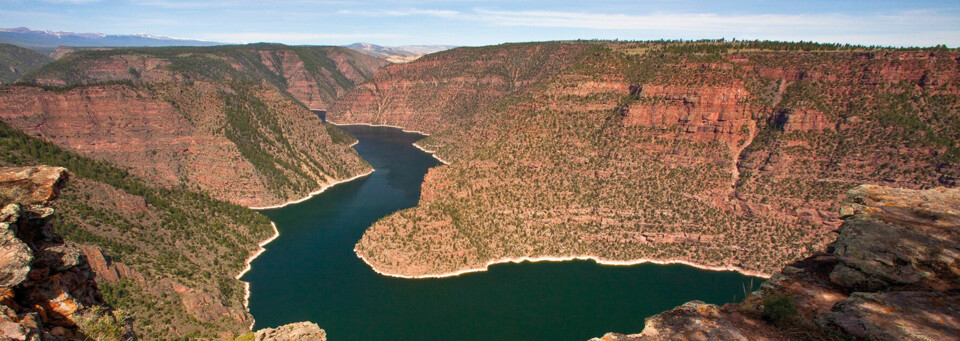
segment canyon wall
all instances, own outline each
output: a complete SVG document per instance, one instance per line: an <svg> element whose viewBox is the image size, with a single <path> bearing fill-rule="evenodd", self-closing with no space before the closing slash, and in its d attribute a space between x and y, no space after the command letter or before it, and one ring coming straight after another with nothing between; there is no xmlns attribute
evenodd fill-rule
<svg viewBox="0 0 960 341"><path fill-rule="evenodd" d="M380 272L404 276L437 275L484 268L488 262L512 258L589 256L606 261L671 260L769 275L785 264L824 247L841 221L837 215L842 192L861 183L917 188L955 185L960 173L960 56L954 51L933 50L815 51L760 51L746 43L610 43L583 42L505 45L460 53L461 48L436 54L411 63L384 68L367 84L344 96L327 115L331 121L399 125L433 135L416 143L452 163L428 172L418 207L398 212L374 224L355 247L358 254ZM467 106L457 107L460 85L492 79L511 67L516 75L535 75L481 97L473 92ZM564 59L545 71L540 63L522 63L541 49ZM477 69L498 60L510 66ZM434 110L436 103L442 103L457 110Z"/></svg>
<svg viewBox="0 0 960 341"><path fill-rule="evenodd" d="M137 321L139 333L146 338L230 338L247 333L253 321L245 305L243 285L236 277L259 243L274 233L267 218L242 206L268 206L297 199L330 184L371 170L350 146L357 140L335 126L325 124L307 108L322 109L387 63L348 49L332 47L291 47L279 45L257 44L195 48L141 48L74 51L22 78L21 85L0 87L0 165L51 164L66 167L78 175L57 203L56 230L78 244L106 301Z"/></svg>
<svg viewBox="0 0 960 341"><path fill-rule="evenodd" d="M370 169L350 147L351 140L340 138L335 141L329 132L338 128L324 126L318 117L274 91L255 85L195 82L191 85L156 84L142 87L122 85L86 86L63 91L49 91L36 87L7 87L0 90L0 119L31 135L45 138L81 154L132 168L134 174L167 187L181 187L208 192L216 198L248 206L267 206L297 199L328 184L360 174Z"/></svg>
<svg viewBox="0 0 960 341"><path fill-rule="evenodd" d="M477 111L503 97L528 85L549 78L573 62L573 58L583 51L584 45L560 43L545 43L541 44L510 44L482 47L463 47L427 55L412 63L389 65L377 73L367 82L360 85L331 107L329 111L337 114L330 119L338 123L362 123L401 126L406 129L434 133L452 126L468 124Z"/></svg>
<svg viewBox="0 0 960 341"><path fill-rule="evenodd" d="M274 44L253 44L247 45L203 47L121 48L102 50L79 50L66 55L47 66L23 76L22 81L51 86L64 86L115 81L125 81L149 83L168 82L187 82L195 80L218 81L228 80L259 83L279 91L288 93L310 109L323 110L338 97L373 75L375 71L390 63L346 48L327 46L289 46Z"/></svg>
<svg viewBox="0 0 960 341"><path fill-rule="evenodd" d="M350 146L355 140L337 128L326 124L304 107L323 108L356 84L365 80L384 62L348 49L329 47L294 47L261 44L256 45L195 48L149 48L75 51L23 78L35 85L0 88L0 119L32 135L43 137L82 154L129 167L139 176L167 187L177 186L208 192L216 198L248 206L269 206L297 199L334 182L353 177L371 169Z"/></svg>

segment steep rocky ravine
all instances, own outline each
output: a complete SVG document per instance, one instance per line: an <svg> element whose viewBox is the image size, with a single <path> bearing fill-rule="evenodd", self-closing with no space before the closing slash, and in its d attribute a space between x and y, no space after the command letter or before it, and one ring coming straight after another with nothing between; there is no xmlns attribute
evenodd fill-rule
<svg viewBox="0 0 960 341"><path fill-rule="evenodd" d="M608 334L596 340L614 341L655 340L952 340L960 337L960 189L910 190L876 186L860 186L849 191L841 212L844 220L834 241L823 251L789 264L741 302L717 306L695 301L646 319L644 331L636 335Z"/></svg>
<svg viewBox="0 0 960 341"><path fill-rule="evenodd" d="M955 51L923 50L776 51L791 44L772 45L761 51L750 43L609 43L573 42L518 44L446 51L406 64L389 66L335 104L328 116L331 121L397 125L432 134L418 144L453 164L431 170L426 177L419 206L384 218L369 229L356 247L357 253L380 272L405 276L435 275L485 267L488 262L509 258L594 256L605 261L674 260L715 267L770 274L799 257L823 248L841 222L836 213L842 192L861 183L917 188L955 185L960 173L960 57Z"/></svg>
<svg viewBox="0 0 960 341"><path fill-rule="evenodd" d="M152 319L143 315L146 310L152 313L167 313L163 303L152 302L148 297L159 293L140 292L171 285L169 278L159 281L160 285L150 285L147 276L124 264L111 260L100 246L62 238L56 231L77 232L59 225L71 223L56 216L71 215L72 203L54 208L50 204L60 196L71 175L64 167L33 166L29 167L0 167L0 236L0 340L88 340L117 341L136 340L139 336L148 339L167 339L178 335L177 329L167 329L181 323L174 318L165 321L175 323L157 334L151 326ZM229 314L217 294L211 295L205 291L173 283L172 291L180 294L188 313L213 324L208 327L219 333L219 338L230 338L231 325L220 320L219 314ZM256 331L255 340L326 340L324 331L312 323L296 323L276 328ZM118 205L128 205L137 198L120 192L112 193L107 199ZM71 194L58 202L78 200ZM93 184L91 180L78 179L87 186ZM241 309L239 320L249 319ZM194 337L213 336L195 332ZM130 259L129 264L140 265L136 260ZM155 271L147 268L147 274Z"/></svg>
<svg viewBox="0 0 960 341"><path fill-rule="evenodd" d="M260 242L274 233L266 217L226 201L245 206L267 206L296 199L329 184L370 170L350 146L356 140L335 126L326 125L306 107L321 109L386 63L346 49L330 47L296 47L259 45L194 48L119 49L78 51L24 77L21 84L0 89L0 156L4 165L50 164L67 167L78 175L56 204L55 229L75 242L88 260L106 302L119 308L136 321L138 333L146 339L188 338L230 338L247 333L253 320L244 306L244 286L235 277ZM313 329L297 327L277 333L264 333L266 340L291 331L310 340L324 337Z"/></svg>
<svg viewBox="0 0 960 341"><path fill-rule="evenodd" d="M78 246L89 262L104 300L136 320L138 334L147 339L183 337L214 337L248 332L252 319L244 306L244 285L234 277L245 266L244 260L257 249L257 243L273 234L269 219L247 208L212 199L206 195L181 189L169 189L153 185L112 164L84 157L63 149L50 142L27 135L0 122L0 165L29 166L44 164L66 167L74 176L53 205L57 214L52 216L52 230Z"/></svg>
<svg viewBox="0 0 960 341"><path fill-rule="evenodd" d="M21 76L52 61L51 58L31 50L21 47L4 43L0 43L0 85L14 82Z"/></svg>
<svg viewBox="0 0 960 341"><path fill-rule="evenodd" d="M339 138L343 133L322 124L319 118L276 92L253 85L196 82L192 85L158 84L146 86L112 85L79 87L65 91L52 91L23 86L0 88L0 119L28 134L45 138L81 154L129 167L139 176L159 184L209 192L216 198L248 206L266 206L297 199L329 183L352 177L370 169L350 147L351 139Z"/></svg>
<svg viewBox="0 0 960 341"><path fill-rule="evenodd" d="M24 77L29 86L10 86L0 89L0 119L29 134L42 137L82 154L131 168L139 176L167 187L179 187L208 192L216 198L247 206L268 206L298 199L331 183L356 176L371 169L349 146L355 140L335 127L323 124L317 115L308 111L306 107L322 109L357 83L364 81L384 62L348 49L329 47L293 47L261 44L257 45L192 48L160 48L93 50L75 52Z"/></svg>

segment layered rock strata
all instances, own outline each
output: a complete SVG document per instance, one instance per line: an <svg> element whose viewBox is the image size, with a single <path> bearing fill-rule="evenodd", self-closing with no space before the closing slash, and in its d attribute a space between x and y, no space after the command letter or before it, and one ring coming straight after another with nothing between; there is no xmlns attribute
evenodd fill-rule
<svg viewBox="0 0 960 341"><path fill-rule="evenodd" d="M407 64L387 66L369 82L344 96L327 114L329 121L394 125L431 134L416 144L451 163L427 173L418 207L394 213L373 225L356 246L356 253L380 273L405 277L440 276L484 269L489 263L503 260L591 258L625 264L649 260L684 262L712 268L739 269L749 273L771 274L787 263L824 247L841 221L836 213L844 191L863 183L911 188L954 187L960 172L960 67L955 50L896 50L803 52L783 43L783 51L758 50L752 43L615 43L557 42L508 45L444 51Z"/></svg>
<svg viewBox="0 0 960 341"><path fill-rule="evenodd" d="M368 171L369 167L349 145L352 141L329 133L336 127L326 127L317 116L276 92L257 86L197 82L191 86L170 84L141 87L122 85L80 87L67 91L49 91L34 87L9 87L0 89L0 119L30 135L42 137L81 154L131 168L136 175L167 187L182 187L209 192L215 198L247 206L268 206L298 199L321 187Z"/></svg>
<svg viewBox="0 0 960 341"><path fill-rule="evenodd" d="M51 86L64 86L102 82L136 82L153 83L190 81L199 79L255 82L289 94L311 109L323 110L327 108L334 100L357 84L362 83L378 69L390 63L346 48L326 46L288 46L272 44L253 44L236 46L135 48L119 48L103 50L81 49L65 55L49 66L23 77L25 81Z"/></svg>
<svg viewBox="0 0 960 341"><path fill-rule="evenodd" d="M333 47L295 47L266 44L239 46L142 48L74 51L23 78L23 83L33 86L6 87L0 90L0 119L30 135L42 137L81 154L132 168L136 175L169 188L178 187L211 193L215 198L251 207L265 207L297 200L334 182L368 172L371 168L350 148L353 138L334 127L324 125L318 117L306 108L324 110L337 98L368 78L387 62L345 48Z"/></svg>

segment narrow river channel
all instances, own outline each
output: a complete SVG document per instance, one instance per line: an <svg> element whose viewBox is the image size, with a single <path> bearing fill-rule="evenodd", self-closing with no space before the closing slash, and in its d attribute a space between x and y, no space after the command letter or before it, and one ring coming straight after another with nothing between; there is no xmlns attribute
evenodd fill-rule
<svg viewBox="0 0 960 341"><path fill-rule="evenodd" d="M281 236L266 246L267 251L252 263L252 270L242 279L251 283L250 307L258 329L302 321L313 321L326 330L330 340L586 340L609 332L636 333L642 331L644 318L692 300L721 304L743 298L744 287L758 286L762 280L731 272L707 271L680 265L601 266L591 261L549 262L493 265L489 271L442 279L398 279L378 275L354 254L353 247L369 225L394 211L415 206L419 199L421 184L428 169L440 165L435 159L411 145L422 136L387 127L341 126L360 139L355 150L377 170L369 176L335 186L310 200L283 208L261 211L276 223Z"/></svg>

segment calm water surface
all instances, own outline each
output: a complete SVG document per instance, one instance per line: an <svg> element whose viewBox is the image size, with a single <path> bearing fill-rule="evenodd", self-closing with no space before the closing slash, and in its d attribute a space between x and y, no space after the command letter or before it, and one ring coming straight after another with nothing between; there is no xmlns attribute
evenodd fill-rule
<svg viewBox="0 0 960 341"><path fill-rule="evenodd" d="M279 209L261 211L277 224L281 236L266 246L267 251L252 263L252 270L242 279L251 283L250 307L258 329L303 321L313 321L326 330L330 340L585 340L611 332L635 333L642 330L644 318L694 299L720 304L742 298L744 285L758 285L761 281L732 272L712 272L679 265L662 266L649 264L625 267L598 265L591 261L549 262L494 265L488 272L474 273L452 278L408 280L379 276L351 251L368 226L386 214L417 205L424 174L438 161L410 145L422 136L384 127L342 126L361 140L355 148L376 170L373 175L336 186L305 202Z"/></svg>

